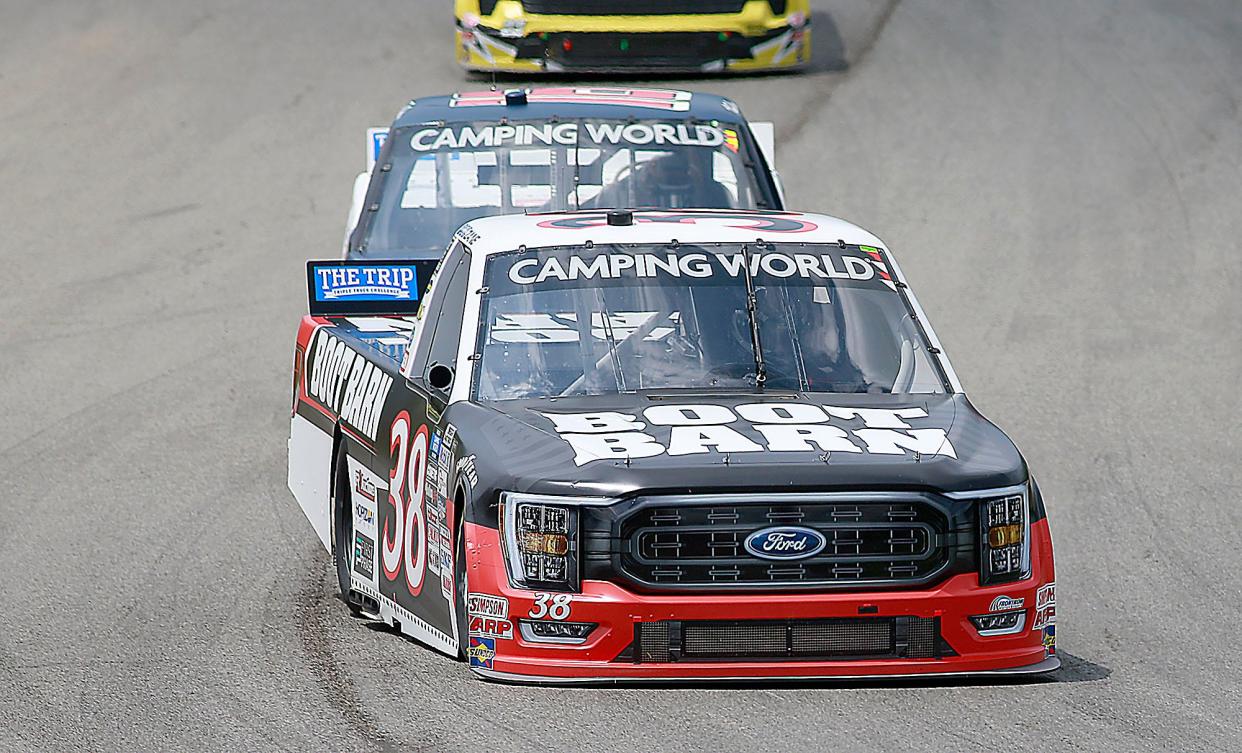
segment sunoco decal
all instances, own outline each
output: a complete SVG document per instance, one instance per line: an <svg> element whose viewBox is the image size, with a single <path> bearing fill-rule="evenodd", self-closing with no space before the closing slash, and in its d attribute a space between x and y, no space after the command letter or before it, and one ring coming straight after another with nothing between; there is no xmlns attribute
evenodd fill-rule
<svg viewBox="0 0 1242 753"><path fill-rule="evenodd" d="M522 123L498 125L456 126L420 129L411 136L410 145L415 152L492 148L507 146L527 147L560 145L565 146L621 145L643 147L688 146L713 148L726 143L726 135L720 128L704 124L626 123L584 123L585 133L580 133L579 122L560 123Z"/></svg>
<svg viewBox="0 0 1242 753"><path fill-rule="evenodd" d="M956 453L943 428L919 427L907 422L928 417L924 409L916 406L891 409L845 407L804 403L751 403L730 408L722 405L700 404L651 406L643 411L642 416L617 412L565 413L542 412L563 440L573 447L577 466L601 460L718 453L781 452L840 452L858 454L939 456L957 458ZM740 424L752 430L745 434L729 424Z"/></svg>
<svg viewBox="0 0 1242 753"><path fill-rule="evenodd" d="M307 358L306 388L309 395L359 433L374 442L382 409L394 379L323 328L317 332L314 348Z"/></svg>

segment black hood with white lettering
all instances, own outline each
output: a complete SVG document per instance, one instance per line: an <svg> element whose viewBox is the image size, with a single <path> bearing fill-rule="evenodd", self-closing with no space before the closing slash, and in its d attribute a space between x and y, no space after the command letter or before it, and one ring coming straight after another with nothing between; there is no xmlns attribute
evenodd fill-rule
<svg viewBox="0 0 1242 753"><path fill-rule="evenodd" d="M667 392L659 394L632 394L454 404L446 417L461 430L463 444L475 455L478 483L472 494L476 519L495 525L495 500L497 491L623 497L631 494L771 491L890 490L967 491L1011 486L1027 481L1027 465L1010 439L973 407L964 395L853 395L810 393L718 394Z"/></svg>

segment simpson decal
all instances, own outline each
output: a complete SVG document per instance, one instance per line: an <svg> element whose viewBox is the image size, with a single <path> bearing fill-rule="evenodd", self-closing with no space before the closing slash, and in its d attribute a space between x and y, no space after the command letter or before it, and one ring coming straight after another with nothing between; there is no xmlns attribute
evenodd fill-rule
<svg viewBox="0 0 1242 753"><path fill-rule="evenodd" d="M804 403L752 403L731 407L707 404L662 405L646 408L641 415L605 411L589 413L541 413L573 448L577 466L600 460L634 459L667 454L671 456L710 453L791 452L854 453L958 457L943 428L914 426L906 421L928 417L924 409L916 406L893 409L860 408Z"/></svg>
<svg viewBox="0 0 1242 753"><path fill-rule="evenodd" d="M507 599L489 594L471 593L467 595L467 609L469 614L473 616L482 616L507 619L509 615L509 607Z"/></svg>
<svg viewBox="0 0 1242 753"><path fill-rule="evenodd" d="M410 137L410 146L416 153L446 150L481 149L514 146L521 147L558 145L569 146L587 146L620 145L650 147L685 146L714 148L726 143L726 135L720 127L702 124L630 123L589 123L565 122L561 123L522 123L495 125L458 126L419 129Z"/></svg>
<svg viewBox="0 0 1242 753"><path fill-rule="evenodd" d="M382 407L389 393L393 380L378 367L323 328L317 331L314 348L307 358L306 388L309 395L370 441L375 442Z"/></svg>

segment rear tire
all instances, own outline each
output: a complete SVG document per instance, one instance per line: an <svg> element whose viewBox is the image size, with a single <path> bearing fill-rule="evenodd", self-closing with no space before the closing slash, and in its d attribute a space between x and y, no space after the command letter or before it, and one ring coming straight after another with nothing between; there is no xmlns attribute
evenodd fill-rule
<svg viewBox="0 0 1242 753"><path fill-rule="evenodd" d="M333 558L340 598L350 611L351 616L358 617L362 615L359 607L351 603L348 597L351 587L351 557L354 535L352 510L350 504L350 486L348 480L348 466L343 443L337 454L335 481L333 485L332 505L333 513Z"/></svg>

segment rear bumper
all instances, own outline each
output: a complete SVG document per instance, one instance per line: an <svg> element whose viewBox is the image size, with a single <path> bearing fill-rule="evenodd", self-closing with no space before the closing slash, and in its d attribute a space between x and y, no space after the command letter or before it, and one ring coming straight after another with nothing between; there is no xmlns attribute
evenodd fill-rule
<svg viewBox="0 0 1242 753"><path fill-rule="evenodd" d="M581 593L561 597L559 620L597 625L581 645L537 643L523 636L519 622L537 618L550 619L548 596L510 587L504 567L497 530L471 524L466 527L470 593L484 595L492 606L504 602L506 630L486 622L488 634L471 635L470 667L482 677L509 682L575 683L851 679L944 676L1041 674L1056 670L1061 664L1055 653L1055 596L1051 545L1045 520L1033 525L1032 578L1018 583L983 588L974 573L953 576L933 587L906 591L672 595L637 593L609 581L584 581ZM681 651L680 639L670 639L678 651L647 653L639 642L643 624L660 623L680 632L685 625L785 625L789 636L797 627L824 622L935 626L935 649L915 651L902 642L905 630L894 627L890 650L878 653L802 656L793 641L788 655L719 659ZM1020 631L1007 635L981 635L969 618L995 611L1015 611L1019 599L1024 613ZM1000 596L1007 604L995 610Z"/></svg>
<svg viewBox="0 0 1242 753"><path fill-rule="evenodd" d="M505 38L499 31L482 26L470 28L458 24L456 54L459 63L470 70L532 73L585 72L597 73L762 71L801 68L810 61L811 30L809 20L798 27L783 26L752 36L726 31L705 30L644 32L610 31L554 31L527 34L516 38Z"/></svg>

